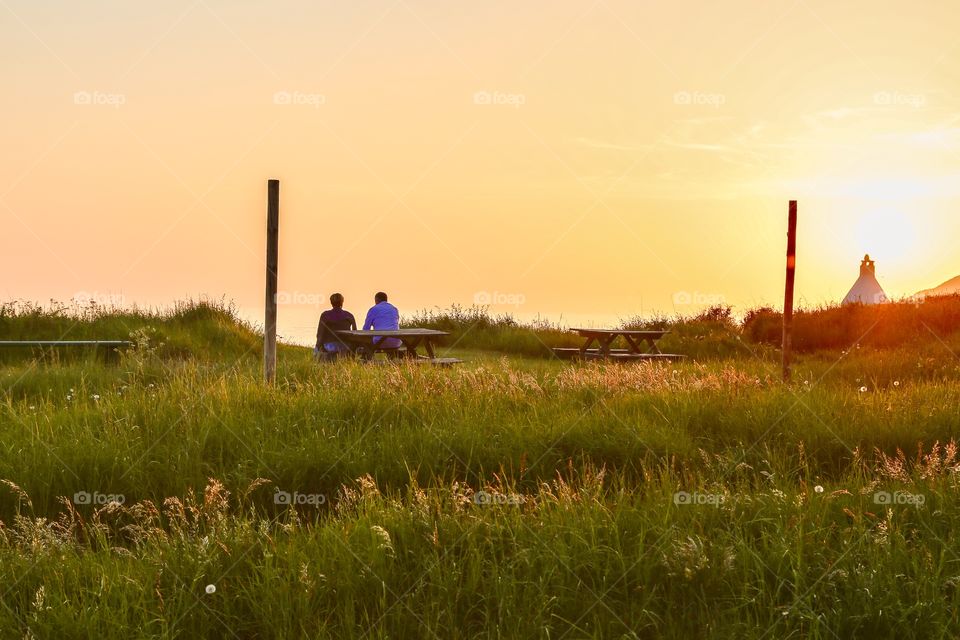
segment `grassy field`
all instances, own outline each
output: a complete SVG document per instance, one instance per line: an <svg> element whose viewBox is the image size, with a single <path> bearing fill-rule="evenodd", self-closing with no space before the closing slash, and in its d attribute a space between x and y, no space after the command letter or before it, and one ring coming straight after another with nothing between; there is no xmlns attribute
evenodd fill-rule
<svg viewBox="0 0 960 640"><path fill-rule="evenodd" d="M187 304L165 313L77 313L12 305L0 308L0 339L131 335L138 345L109 366L84 353L3 354L0 373L0 638L813 638L953 638L960 635L960 453L953 442L960 430L960 336L945 329L882 348L855 339L838 350L812 348L800 358L792 386L780 383L777 350L722 312L670 322L677 350L696 356L679 365L567 364L539 356L570 338L553 327L529 327L464 309L416 319L453 330L453 353L469 361L459 368L315 364L307 349L282 348L278 384L268 389L259 381L260 338L221 305Z"/></svg>

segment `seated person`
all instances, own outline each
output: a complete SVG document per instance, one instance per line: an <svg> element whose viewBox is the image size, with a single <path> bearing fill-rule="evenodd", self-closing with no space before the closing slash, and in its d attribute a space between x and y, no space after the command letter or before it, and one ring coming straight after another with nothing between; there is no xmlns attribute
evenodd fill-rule
<svg viewBox="0 0 960 640"><path fill-rule="evenodd" d="M375 305L368 312L362 330L399 330L399 312L396 307L389 303L387 294L379 291L375 296ZM378 347L392 349L399 348L403 343L397 338L387 337L389 338L375 338L374 342Z"/></svg>
<svg viewBox="0 0 960 640"><path fill-rule="evenodd" d="M331 309L323 312L321 315L317 333L317 342L315 353L327 358L335 358L342 354L346 354L352 351L351 347L338 336L335 332L345 330L355 330L357 326L353 315L343 309L344 299L343 295L338 292L330 296Z"/></svg>

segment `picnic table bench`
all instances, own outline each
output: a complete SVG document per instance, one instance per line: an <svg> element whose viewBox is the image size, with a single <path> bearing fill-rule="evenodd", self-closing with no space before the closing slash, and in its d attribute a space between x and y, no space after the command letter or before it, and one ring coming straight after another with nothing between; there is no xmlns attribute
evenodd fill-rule
<svg viewBox="0 0 960 640"><path fill-rule="evenodd" d="M132 345L132 341L120 340L18 340L14 341L8 340L1 340L0 348L31 348L35 349L58 348L93 347L96 352L102 350L105 361L110 361L112 356L116 354L118 349Z"/></svg>
<svg viewBox="0 0 960 640"><path fill-rule="evenodd" d="M683 359L684 355L663 353L656 343L671 331L667 330L592 329L581 328L570 329L586 340L581 348L554 348L553 352L560 359L602 359L616 361L664 360L673 361ZM612 344L621 337L628 347L613 349ZM596 341L597 347L591 348Z"/></svg>
<svg viewBox="0 0 960 640"><path fill-rule="evenodd" d="M420 328L410 328L394 330L345 330L336 332L346 343L354 349L363 348L372 354L378 352L390 354L420 362L425 362L442 366L448 366L461 363L462 360L455 358L440 358L435 355L435 343L440 339L449 335L449 332ZM394 338L400 341L401 346L388 346L384 344L387 338ZM422 346L427 356L422 356L416 351Z"/></svg>

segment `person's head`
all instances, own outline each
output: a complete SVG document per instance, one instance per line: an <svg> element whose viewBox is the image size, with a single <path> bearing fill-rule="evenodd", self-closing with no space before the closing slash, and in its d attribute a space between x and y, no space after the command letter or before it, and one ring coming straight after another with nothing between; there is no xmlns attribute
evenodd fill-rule
<svg viewBox="0 0 960 640"><path fill-rule="evenodd" d="M333 308L340 309L343 307L344 301L344 296L339 293L335 293L330 296L330 302Z"/></svg>
<svg viewBox="0 0 960 640"><path fill-rule="evenodd" d="M379 304L379 303L388 301L388 295L384 292L377 292L375 295L375 303Z"/></svg>

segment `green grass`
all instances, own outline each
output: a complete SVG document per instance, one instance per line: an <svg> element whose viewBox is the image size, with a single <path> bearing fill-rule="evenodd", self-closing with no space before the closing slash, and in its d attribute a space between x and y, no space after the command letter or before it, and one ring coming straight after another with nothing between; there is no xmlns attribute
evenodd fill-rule
<svg viewBox="0 0 960 640"><path fill-rule="evenodd" d="M260 383L258 337L221 305L191 305L169 313L97 314L69 329L85 336L135 334L138 344L111 367L87 357L10 358L0 369L0 638L293 638L954 638L960 633L957 586L960 582L960 458L952 443L960 429L959 342L951 335L897 349L856 348L801 357L791 386L779 383L777 353L746 339L730 317L704 317L673 325L679 346L700 343L703 356L681 364L608 365L560 363L532 350L504 355L531 327L491 325L453 348L468 364L451 370L408 365L314 364L308 349L284 348L275 388ZM32 310L1 315L6 338L61 331L78 318ZM123 496L123 504L75 504L74 495ZM309 504L277 504L276 491L297 495Z"/></svg>
<svg viewBox="0 0 960 640"><path fill-rule="evenodd" d="M821 350L837 351L847 349L854 344L883 348L921 345L928 342L942 340L960 330L960 295L929 297L921 302L908 300L879 305L829 306L799 310L794 319L794 347L800 351L811 352ZM782 339L782 315L768 307L749 311L743 321L743 332L752 341L778 346Z"/></svg>

